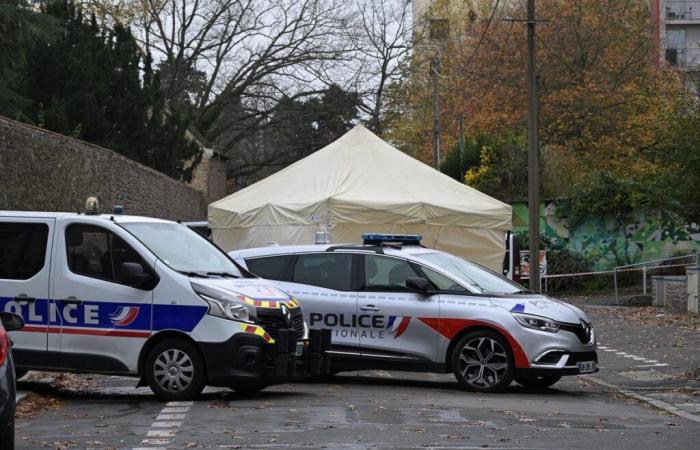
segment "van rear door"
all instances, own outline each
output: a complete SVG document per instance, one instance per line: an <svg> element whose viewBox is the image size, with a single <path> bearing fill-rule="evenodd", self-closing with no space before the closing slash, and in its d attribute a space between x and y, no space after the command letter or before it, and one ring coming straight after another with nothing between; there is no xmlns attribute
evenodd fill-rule
<svg viewBox="0 0 700 450"><path fill-rule="evenodd" d="M13 353L17 367L44 367L46 355L49 307L49 289L52 255L53 234L55 223L54 218L8 217L0 216L0 310L21 314L26 324L23 329L10 333L14 345Z"/></svg>

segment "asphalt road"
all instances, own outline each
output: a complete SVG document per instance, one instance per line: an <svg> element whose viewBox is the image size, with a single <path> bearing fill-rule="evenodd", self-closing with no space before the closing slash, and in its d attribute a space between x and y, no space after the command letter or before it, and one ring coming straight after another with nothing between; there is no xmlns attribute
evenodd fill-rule
<svg viewBox="0 0 700 450"><path fill-rule="evenodd" d="M660 413L645 405L618 398L602 387L572 377L543 392L529 391L514 385L505 394L485 395L461 391L449 376L378 371L337 376L327 382L290 384L273 387L257 395L248 397L225 391L207 391L197 402L168 405L158 402L144 389L134 390L131 379L95 377L96 386L72 392L32 383L28 387L57 400L17 422L17 440L19 449L60 448L174 448L443 448L585 448L594 449L693 448L700 433L700 424Z"/></svg>
<svg viewBox="0 0 700 450"><path fill-rule="evenodd" d="M342 374L323 381L274 386L254 396L242 396L231 391L208 389L196 402L166 405L155 400L147 388L134 389L135 380L121 377L73 376L59 384L50 380L20 381L20 388L32 392L21 409L25 410L17 423L18 449L65 448L134 449L229 448L493 448L614 449L695 449L700 435L700 351L700 334L669 323L656 323L654 310L639 318L639 311L623 308L587 307L597 327L601 370L595 377L605 384L594 383L585 378L567 377L550 389L542 391L527 390L514 384L506 393L486 395L462 391L449 375L372 371ZM670 408L677 408L690 416L683 418L621 394L620 390L660 401Z"/></svg>

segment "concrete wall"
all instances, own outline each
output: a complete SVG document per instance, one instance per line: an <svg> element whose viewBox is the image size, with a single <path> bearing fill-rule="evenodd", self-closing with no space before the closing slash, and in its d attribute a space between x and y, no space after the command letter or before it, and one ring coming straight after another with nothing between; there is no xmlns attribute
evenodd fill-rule
<svg viewBox="0 0 700 450"><path fill-rule="evenodd" d="M0 210L77 211L83 209L85 200L88 196L97 196L101 203L103 211L110 210L113 204L123 204L127 214L146 215L168 219L201 220L206 217L206 204L202 194L196 190L165 175L107 149L10 120L0 116Z"/></svg>

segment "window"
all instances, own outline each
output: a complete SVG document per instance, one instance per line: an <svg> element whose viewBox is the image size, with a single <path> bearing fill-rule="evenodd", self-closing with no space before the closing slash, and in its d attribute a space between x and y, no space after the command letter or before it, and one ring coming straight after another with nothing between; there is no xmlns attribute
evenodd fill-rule
<svg viewBox="0 0 700 450"><path fill-rule="evenodd" d="M0 279L28 280L44 268L49 230L48 225L39 223L10 223L2 222L0 226Z"/></svg>
<svg viewBox="0 0 700 450"><path fill-rule="evenodd" d="M419 269L432 284L440 291L445 291L466 293L468 292L465 288L449 278L431 269L424 266L419 266Z"/></svg>
<svg viewBox="0 0 700 450"><path fill-rule="evenodd" d="M279 255L281 256L264 257L252 258L246 259L246 263L250 271L259 277L274 280L282 280L284 273L292 259L292 255Z"/></svg>
<svg viewBox="0 0 700 450"><path fill-rule="evenodd" d="M90 225L70 225L66 230L66 237L68 264L70 270L74 273L85 276L123 284L123 273L122 264L126 262L140 263L146 271L150 270L138 253L121 238L113 233L103 228Z"/></svg>
<svg viewBox="0 0 700 450"><path fill-rule="evenodd" d="M365 275L364 286L364 290L387 291L409 291L405 284L406 279L419 276L407 261L402 259L373 255L365 255L364 260L364 271Z"/></svg>
<svg viewBox="0 0 700 450"><path fill-rule="evenodd" d="M352 255L339 253L325 253L321 254L305 254L299 255L294 268L293 282L297 283L306 284L342 291L347 291L351 290Z"/></svg>

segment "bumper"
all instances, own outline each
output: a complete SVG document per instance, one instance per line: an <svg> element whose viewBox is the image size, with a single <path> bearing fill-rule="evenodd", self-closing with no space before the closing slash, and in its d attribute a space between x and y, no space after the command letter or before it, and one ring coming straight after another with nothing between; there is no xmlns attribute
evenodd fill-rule
<svg viewBox="0 0 700 450"><path fill-rule="evenodd" d="M574 352L559 350L544 352L536 361L531 364L529 368L516 368L516 375L521 376L557 376L580 375L598 372L598 357L596 351Z"/></svg>
<svg viewBox="0 0 700 450"><path fill-rule="evenodd" d="M261 337L253 334L243 333L236 334L226 341L219 343L199 343L207 367L208 385L226 387L236 383L253 381L258 384L275 384L307 377L328 374L330 367L330 360L326 352L330 347L331 337L330 330L310 330L309 340L296 340L296 330L279 330L274 344L269 344ZM298 343L303 348L300 356L296 355Z"/></svg>
<svg viewBox="0 0 700 450"><path fill-rule="evenodd" d="M0 444L2 444L5 433L13 432L13 424L15 405L15 376L13 368L11 356L9 354L7 359L0 367Z"/></svg>

